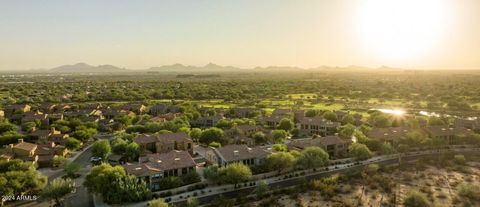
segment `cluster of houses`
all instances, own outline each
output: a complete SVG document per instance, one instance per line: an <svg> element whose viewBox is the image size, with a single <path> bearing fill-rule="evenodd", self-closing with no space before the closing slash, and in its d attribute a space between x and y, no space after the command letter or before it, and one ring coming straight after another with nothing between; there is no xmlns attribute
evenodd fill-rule
<svg viewBox="0 0 480 207"><path fill-rule="evenodd" d="M467 128L462 126L456 126L440 125L438 126L425 126L418 129L414 129L405 126L399 127L377 128L372 128L367 135L368 137L393 144L398 142L407 137L408 134L414 132L421 133L425 136L437 140L441 140L445 143L450 145L461 144L458 138L462 136L467 136L473 134L474 132L471 128Z"/></svg>
<svg viewBox="0 0 480 207"><path fill-rule="evenodd" d="M190 120L190 126L204 129L215 126L222 120L228 120L238 118L246 118L255 119L257 124L253 125L246 124L236 125L224 130L224 140L229 140L226 145L216 148L208 148L200 157L209 164L217 164L222 167L237 161L249 166L261 165L267 156L275 150L268 145L259 145L253 137L257 132L261 132L267 136L271 136L272 132L285 117L293 121L297 134L297 139L293 139L286 143L290 150L301 150L311 146L321 147L334 159L346 157L348 152L348 147L353 141L337 137L337 130L342 124L337 121L331 121L319 116L307 117L304 110L296 109L276 109L268 116L264 111L254 108L234 108L226 111L198 108L200 115L197 119ZM50 126L54 121L73 118L77 118L85 122L96 122L100 128L115 124L115 118L121 116L132 116L146 114L152 115L147 119L139 119L138 124L149 122L166 122L182 116L182 109L178 106L166 104L159 104L148 107L138 103L132 103L116 107L103 106L99 104L86 105L79 107L66 104L45 104L35 107L25 104L10 105L0 112L0 117L4 117L17 124L32 122L39 123L39 128L25 134L26 140L20 139L18 143L9 145L0 155L0 159L10 159L15 158L36 162L42 167L48 167L52 165L52 161L55 156L66 156L68 152L64 145L70 134L63 134ZM138 161L128 162L119 162L122 156L114 155L110 158L124 167L127 173L134 175L146 181L150 186L152 190L159 190L161 179L172 176L184 176L196 170L198 165L197 156L194 152L194 142L190 136L183 132L161 134L139 134L133 141L139 146L140 154ZM458 119L453 126L422 126L420 131L433 138L443 139L450 144L455 144L456 136L465 135L480 130L480 122L476 120L462 120ZM405 127L392 127L388 128L374 128L366 135L371 138L393 143L406 137L412 129ZM354 124L358 126L367 122L360 114L353 114ZM335 111L339 121L349 112Z"/></svg>

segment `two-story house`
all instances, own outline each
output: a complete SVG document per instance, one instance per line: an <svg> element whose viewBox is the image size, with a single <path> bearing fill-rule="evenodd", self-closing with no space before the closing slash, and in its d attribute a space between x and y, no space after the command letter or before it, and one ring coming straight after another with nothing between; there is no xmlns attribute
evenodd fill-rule
<svg viewBox="0 0 480 207"><path fill-rule="evenodd" d="M308 147L314 146L321 147L324 151L328 153L331 159L335 159L347 156L348 151L348 147L352 142L348 140L343 139L337 136L327 136L325 137L321 137L302 139L298 139L294 140L287 144L287 145L290 150L294 149L298 150L302 150Z"/></svg>
<svg viewBox="0 0 480 207"><path fill-rule="evenodd" d="M319 135L321 136L334 135L338 127L342 124L338 122L333 122L325 119L321 117L303 117L305 118L300 119L296 126L299 131L299 135L304 136Z"/></svg>
<svg viewBox="0 0 480 207"><path fill-rule="evenodd" d="M144 180L150 187L153 192L161 188L159 181L163 178L174 176L181 176L186 175L191 172L196 170L196 163L188 152L182 151L178 151L174 150L166 153L158 154L148 154L139 158L139 163L127 163L123 166L128 174L134 175L140 179Z"/></svg>
<svg viewBox="0 0 480 207"><path fill-rule="evenodd" d="M142 134L133 140L139 145L141 150L145 153L164 153L169 152L175 150L180 150L190 152L188 153L193 154L193 142L189 135L183 132L179 132L175 133L170 133L157 135L155 134Z"/></svg>

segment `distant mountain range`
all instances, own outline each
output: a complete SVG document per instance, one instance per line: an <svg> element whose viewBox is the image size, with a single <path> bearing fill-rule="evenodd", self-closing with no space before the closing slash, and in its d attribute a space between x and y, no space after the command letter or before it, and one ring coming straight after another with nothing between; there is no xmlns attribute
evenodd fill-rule
<svg viewBox="0 0 480 207"><path fill-rule="evenodd" d="M115 72L124 72L128 71L128 70L124 68L120 68L112 65L101 65L95 66L89 65L85 63L76 63L78 64L70 65L65 65L54 68L49 70L51 72L75 73L95 73L104 72L108 73Z"/></svg>
<svg viewBox="0 0 480 207"><path fill-rule="evenodd" d="M195 66L179 64L167 65L156 67L152 67L147 69L141 70L132 70L124 68L117 67L112 65L102 65L94 66L84 63L79 63L72 65L65 65L50 69L47 69L48 72L61 73L110 73L129 72L134 71L157 72L209 72L242 71L248 70L261 71L273 71L278 70L282 71L309 70L331 70L354 69L380 69L385 70L400 69L398 68L392 68L384 66L377 68L371 68L359 66L336 67L324 66L317 67L313 68L304 68L289 66L272 66L264 67L246 68L242 68L231 66L223 66L212 63L210 63L204 66Z"/></svg>

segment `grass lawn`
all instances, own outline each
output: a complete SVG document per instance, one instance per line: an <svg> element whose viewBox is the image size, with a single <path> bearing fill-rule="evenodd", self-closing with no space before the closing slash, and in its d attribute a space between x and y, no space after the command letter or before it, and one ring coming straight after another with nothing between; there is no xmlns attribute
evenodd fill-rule
<svg viewBox="0 0 480 207"><path fill-rule="evenodd" d="M315 104L307 104L311 106L312 106L313 109L326 110L334 111L341 110L345 107L344 106L343 104L338 104L332 103L334 104L322 103L317 103Z"/></svg>

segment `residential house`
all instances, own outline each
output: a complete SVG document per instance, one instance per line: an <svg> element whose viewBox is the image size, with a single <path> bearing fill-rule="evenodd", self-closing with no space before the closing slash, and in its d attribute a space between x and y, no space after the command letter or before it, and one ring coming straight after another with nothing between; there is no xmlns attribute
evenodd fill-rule
<svg viewBox="0 0 480 207"><path fill-rule="evenodd" d="M160 104L156 104L158 105L151 106L149 110L150 114L154 115L155 116L162 114L171 113L178 113L180 112L180 108L178 106L172 105Z"/></svg>
<svg viewBox="0 0 480 207"><path fill-rule="evenodd" d="M259 165L263 163L269 152L260 147L253 147L251 148L246 145L228 145L218 148L212 148L206 152L206 159L209 163L213 164L217 164L220 166L226 166L229 164L239 162L250 166Z"/></svg>
<svg viewBox="0 0 480 207"><path fill-rule="evenodd" d="M213 116L207 116L199 117L198 119L190 121L190 125L193 127L204 128L214 127L217 123L219 121L225 118L221 115L215 115Z"/></svg>
<svg viewBox="0 0 480 207"><path fill-rule="evenodd" d="M455 119L454 123L454 127L463 127L469 129L470 129L476 132L480 132L480 119L476 118L478 119Z"/></svg>
<svg viewBox="0 0 480 207"><path fill-rule="evenodd" d="M55 113L51 114L48 114L49 122L52 123L59 120L63 120L64 118L63 113Z"/></svg>
<svg viewBox="0 0 480 207"><path fill-rule="evenodd" d="M271 115L273 116L266 117L262 117L260 120L261 123L271 128L276 128L277 126L284 117L279 115Z"/></svg>
<svg viewBox="0 0 480 207"><path fill-rule="evenodd" d="M9 118L13 116L13 115L18 113L22 114L31 110L31 106L27 104L15 104L13 105L7 105L4 109L4 113L7 118Z"/></svg>
<svg viewBox="0 0 480 207"><path fill-rule="evenodd" d="M378 140L383 142L387 142L392 144L397 143L401 140L405 139L406 138L408 133L415 131L414 129L410 129L409 127L388 127L386 128L373 128L365 135L370 138ZM424 131L420 131L418 132L422 132Z"/></svg>
<svg viewBox="0 0 480 207"><path fill-rule="evenodd" d="M66 134L56 133L58 134L54 134L50 135L49 140L50 141L57 145L61 145L65 146L66 142L67 143L69 136L70 135Z"/></svg>
<svg viewBox="0 0 480 207"><path fill-rule="evenodd" d="M287 145L291 151L293 149L302 150L308 147L315 146L320 147L326 151L329 155L331 159L335 159L347 156L348 150L348 146L352 143L351 140L346 140L341 138L337 136L328 136L324 137L320 137L303 139L299 139L293 140L289 143Z"/></svg>
<svg viewBox="0 0 480 207"><path fill-rule="evenodd" d="M193 142L191 138L186 133L182 132L175 133L171 133L156 135L158 134L142 134L137 137L134 141L139 145L141 150L144 154L149 152L154 153L164 153L169 152L173 150L181 150L186 151L193 154Z"/></svg>
<svg viewBox="0 0 480 207"><path fill-rule="evenodd" d="M57 105L58 104L50 103L43 103L39 106L39 110L44 113L50 113L54 112L54 110Z"/></svg>
<svg viewBox="0 0 480 207"><path fill-rule="evenodd" d="M427 134L428 134L430 138L435 139L440 139L445 141L446 143L451 144L456 144L458 143L456 139L457 137L471 134L474 132L470 129L468 129L463 127L459 127L439 126L429 126L424 129Z"/></svg>
<svg viewBox="0 0 480 207"><path fill-rule="evenodd" d="M36 130L28 134L28 137L30 141L45 140L45 141L49 139L50 137L51 136L55 134L61 134L61 132L56 130L53 128L49 130Z"/></svg>
<svg viewBox="0 0 480 207"><path fill-rule="evenodd" d="M68 151L64 146L60 145L56 145L55 143L51 142L50 143L43 145L37 145L37 148L34 154L38 156L37 164L38 162L39 167L51 167L53 164L53 158L56 156L61 156L65 157L68 153Z"/></svg>
<svg viewBox="0 0 480 207"><path fill-rule="evenodd" d="M252 118L250 117L254 116L256 108L233 108L230 113L233 117L240 118Z"/></svg>
<svg viewBox="0 0 480 207"><path fill-rule="evenodd" d="M160 114L150 119L152 121L157 122L170 121L176 118L181 116L183 114L179 113L167 113L163 114Z"/></svg>
<svg viewBox="0 0 480 207"><path fill-rule="evenodd" d="M297 122L305 117L305 110L297 109L295 110L293 110L294 118L294 120L292 121Z"/></svg>
<svg viewBox="0 0 480 207"><path fill-rule="evenodd" d="M24 117L22 118L21 123L23 124L28 122L32 122L39 121L40 123L41 128L48 128L50 124L50 119L47 117L49 116L48 114L36 113L26 113Z"/></svg>
<svg viewBox="0 0 480 207"><path fill-rule="evenodd" d="M330 135L334 135L337 129L337 128L342 125L338 122L333 122L325 119L321 117L306 117L304 118L299 120L297 124L297 129L299 129L299 135L302 136L308 135L309 136L317 134L318 135L325 136Z"/></svg>
<svg viewBox="0 0 480 207"><path fill-rule="evenodd" d="M251 138L256 132L261 131L261 128L257 126L251 125L238 125L224 131L225 140L229 140L231 142L229 143L242 144L246 144L249 146L254 146L255 144L255 140Z"/></svg>
<svg viewBox="0 0 480 207"><path fill-rule="evenodd" d="M146 106L142 105L144 104L134 103L130 103L125 105L124 105L119 108L122 110L124 110L133 112L137 114L142 114L146 112Z"/></svg>
<svg viewBox="0 0 480 207"><path fill-rule="evenodd" d="M125 170L128 174L134 175L140 179L144 180L150 187L153 192L161 188L160 183L161 179L166 177L187 175L188 173L196 171L196 164L189 153L184 151L178 151L174 150L169 152L160 154L149 154L139 158L139 163L128 163L123 166Z"/></svg>
<svg viewBox="0 0 480 207"><path fill-rule="evenodd" d="M101 111L103 116L107 119L113 119L120 116L133 116L136 114L130 111L125 110L109 109L104 109L102 110Z"/></svg>
<svg viewBox="0 0 480 207"><path fill-rule="evenodd" d="M19 139L17 144L10 144L11 151L12 151L14 156L17 157L21 158L22 157L33 157L35 154L36 150L38 146L35 144L27 142L23 142L25 141L23 139Z"/></svg>
<svg viewBox="0 0 480 207"><path fill-rule="evenodd" d="M71 106L67 104L59 104L55 106L54 107L53 113L54 112L59 113L64 112L72 108L71 107Z"/></svg>

